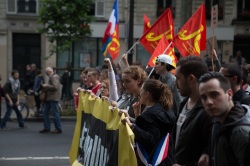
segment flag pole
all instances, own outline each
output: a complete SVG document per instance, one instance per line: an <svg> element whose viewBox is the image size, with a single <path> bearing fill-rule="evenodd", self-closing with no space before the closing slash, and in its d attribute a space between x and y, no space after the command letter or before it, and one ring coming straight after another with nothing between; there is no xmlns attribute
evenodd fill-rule
<svg viewBox="0 0 250 166"><path fill-rule="evenodd" d="M124 54L126 55L139 43L139 39L138 42L137 40L135 44L134 42L134 45ZM122 55L122 58L117 62L120 63L123 57Z"/></svg>
<svg viewBox="0 0 250 166"><path fill-rule="evenodd" d="M212 70L214 73L214 51L213 53L214 47L214 29L213 27L213 32L212 45L212 51L211 49L212 55Z"/></svg>
<svg viewBox="0 0 250 166"><path fill-rule="evenodd" d="M153 67L150 72L147 78L148 79L149 79L154 70L154 67Z"/></svg>
<svg viewBox="0 0 250 166"><path fill-rule="evenodd" d="M162 54L165 54L172 44L172 41L171 41ZM155 68L153 67L150 72L147 78L148 80L149 78L153 72Z"/></svg>
<svg viewBox="0 0 250 166"><path fill-rule="evenodd" d="M164 55L172 44L172 40L164 51L163 53Z"/></svg>

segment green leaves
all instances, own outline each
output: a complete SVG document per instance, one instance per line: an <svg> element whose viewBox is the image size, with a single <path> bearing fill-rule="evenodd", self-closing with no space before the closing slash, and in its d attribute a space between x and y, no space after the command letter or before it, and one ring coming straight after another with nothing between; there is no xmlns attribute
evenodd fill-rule
<svg viewBox="0 0 250 166"><path fill-rule="evenodd" d="M91 35L91 30L89 25L93 19L93 16L88 15L90 6L93 0L41 0L40 3L41 4L39 13L38 22L43 26L37 30L40 32L46 34L52 44L53 43L60 41L60 45L56 45L51 48L50 56L57 51L71 50L71 43L84 37Z"/></svg>

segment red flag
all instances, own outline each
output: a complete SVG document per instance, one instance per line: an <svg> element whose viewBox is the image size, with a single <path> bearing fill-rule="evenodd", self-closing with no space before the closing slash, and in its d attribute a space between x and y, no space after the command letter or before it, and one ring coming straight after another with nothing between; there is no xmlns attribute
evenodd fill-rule
<svg viewBox="0 0 250 166"><path fill-rule="evenodd" d="M164 53L165 49L168 47L170 43L167 41L165 37L162 37L157 46L150 59L148 63L148 66L154 67L155 63L156 60L159 55L164 54L162 53L169 55L172 59L172 66L176 67L177 59L175 55L174 48L173 44L171 42L171 44L167 51Z"/></svg>
<svg viewBox="0 0 250 166"><path fill-rule="evenodd" d="M149 53L152 54L157 46L160 39L164 36L166 37L166 38L169 42L173 40L174 34L174 29L172 15L171 10L168 8L156 21L143 35L140 39L140 42Z"/></svg>
<svg viewBox="0 0 250 166"><path fill-rule="evenodd" d="M200 51L206 49L206 22L205 11L205 7L204 2L198 9L186 23L175 37L174 42L173 42L175 47L176 46L182 56L195 55L200 56Z"/></svg>
<svg viewBox="0 0 250 166"><path fill-rule="evenodd" d="M150 20L147 16L148 15L144 14L144 27L143 34L151 27Z"/></svg>

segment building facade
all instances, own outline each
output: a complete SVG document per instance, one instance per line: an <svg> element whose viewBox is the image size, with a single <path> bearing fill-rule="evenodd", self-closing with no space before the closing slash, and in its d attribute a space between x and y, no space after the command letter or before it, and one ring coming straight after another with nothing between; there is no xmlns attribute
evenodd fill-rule
<svg viewBox="0 0 250 166"><path fill-rule="evenodd" d="M92 35L90 38L84 38L80 41L73 43L73 47L71 53L67 52L60 52L54 55L47 60L45 57L49 55L50 44L45 35L37 33L37 29L42 25L37 25L37 18L40 4L38 0L2 0L0 3L0 73L4 82L10 74L11 70L16 69L20 70L20 80L24 81L25 67L27 64L34 63L40 68L44 69L47 65L59 68L63 68L69 61L74 69L78 69L89 66L95 67L103 65L103 57L101 53L103 35L115 0L93 0L92 10L92 14L95 18L95 22L91 23ZM230 56L235 54L236 50L241 50L248 63L250 63L250 58L248 56L250 45L250 2L246 0L218 0L219 12L219 16L218 27L212 29L210 26L210 0L153 0L149 1L141 0L134 1L134 23L133 27L134 31L133 39L134 43L142 36L143 28L143 18L144 12L150 19L152 24L167 7L171 7L173 11L175 30L176 34L179 29L203 2L206 4L207 12L207 34L208 44L211 45L213 34L216 36L217 50L220 58L222 62L227 62ZM130 0L119 0L119 27L121 50L119 59L128 49L128 39ZM133 61L138 61L145 66L150 56L139 43L133 50ZM75 70L73 74L75 80L79 79L79 71ZM210 52L208 47L207 51L202 52L202 57Z"/></svg>

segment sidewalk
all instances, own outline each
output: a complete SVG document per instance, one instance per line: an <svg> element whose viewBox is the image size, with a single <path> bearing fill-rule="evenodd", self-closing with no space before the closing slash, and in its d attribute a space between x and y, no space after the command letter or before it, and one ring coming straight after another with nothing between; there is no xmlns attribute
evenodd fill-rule
<svg viewBox="0 0 250 166"><path fill-rule="evenodd" d="M2 98L1 111L2 109L1 114L1 118L3 118L5 114L6 110L6 102L4 98ZM76 121L76 116L61 116L61 121ZM25 121L43 121L43 118L41 117L33 117L29 116ZM11 119L16 120L16 115L15 111L12 111L11 118ZM33 110L30 109L30 115L34 114ZM63 112L69 111L67 109L63 109ZM61 106L62 105L61 103L63 102L60 102Z"/></svg>

